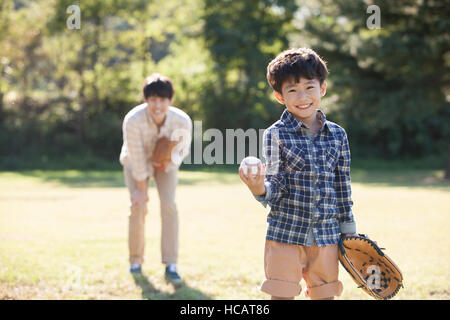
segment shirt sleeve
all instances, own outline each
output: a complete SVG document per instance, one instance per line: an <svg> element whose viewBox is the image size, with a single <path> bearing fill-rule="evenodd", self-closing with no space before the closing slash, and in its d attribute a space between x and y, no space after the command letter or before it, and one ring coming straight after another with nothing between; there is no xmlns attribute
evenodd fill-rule
<svg viewBox="0 0 450 320"><path fill-rule="evenodd" d="M129 161L130 168L133 176L137 181L145 180L148 176L145 152L142 139L141 138L140 130L136 122L131 119L133 118L125 118L123 125L123 139L126 144L127 148L127 154Z"/></svg>
<svg viewBox="0 0 450 320"><path fill-rule="evenodd" d="M356 233L356 226L352 211L353 202L351 196L351 188L350 167L351 157L347 135L344 130L341 149L339 153L339 157L335 169L335 176L334 185L336 193L337 201L338 218L341 233Z"/></svg>
<svg viewBox="0 0 450 320"><path fill-rule="evenodd" d="M283 167L283 163L281 160L281 152L280 143L278 135L278 129L269 129L264 132L263 139L263 152L266 163L266 175L265 180L266 194L262 196L255 196L256 200L262 203L266 207L268 203L271 206L279 202L286 192L286 182Z"/></svg>
<svg viewBox="0 0 450 320"><path fill-rule="evenodd" d="M171 161L176 165L179 166L185 157L189 154L192 138L192 121L188 116L185 121L181 122L177 128L173 131L171 136L171 140L177 140L181 138L180 142L174 149L172 153L172 157Z"/></svg>

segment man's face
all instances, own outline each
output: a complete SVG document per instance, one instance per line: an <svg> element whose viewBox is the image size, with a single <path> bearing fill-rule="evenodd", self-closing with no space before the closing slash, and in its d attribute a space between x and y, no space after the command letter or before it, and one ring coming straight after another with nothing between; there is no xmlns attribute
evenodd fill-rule
<svg viewBox="0 0 450 320"><path fill-rule="evenodd" d="M168 109L172 102L172 100L166 97L154 96L150 96L145 100L147 104L149 112L153 120L157 125L161 125L164 122Z"/></svg>
<svg viewBox="0 0 450 320"><path fill-rule="evenodd" d="M326 93L326 83L324 82L321 87L319 80L315 79L300 78L299 82L295 82L295 78L283 83L281 93L274 91L274 95L279 102L285 105L288 110L299 120L304 122L309 120L315 118L316 111L320 105L321 97Z"/></svg>

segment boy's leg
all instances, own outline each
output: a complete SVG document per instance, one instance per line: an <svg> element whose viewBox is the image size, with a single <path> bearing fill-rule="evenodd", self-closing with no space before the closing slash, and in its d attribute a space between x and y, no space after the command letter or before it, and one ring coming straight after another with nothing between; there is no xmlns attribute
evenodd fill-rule
<svg viewBox="0 0 450 320"><path fill-rule="evenodd" d="M317 299L334 299L334 296L339 296L342 292L343 288L342 284L338 279L339 264L338 257L338 248L337 244L318 247L315 243L313 247L306 247L308 262L307 266L303 271L303 276L307 285L307 296L314 300Z"/></svg>
<svg viewBox="0 0 450 320"><path fill-rule="evenodd" d="M161 216L161 249L162 263L166 264L173 263L177 263L178 253L178 229L179 227L177 207L175 201L175 193L178 180L178 170L170 170L169 172L155 171L155 180L160 200Z"/></svg>
<svg viewBox="0 0 450 320"><path fill-rule="evenodd" d="M300 246L291 245L268 240L266 240L264 257L265 269L265 277L266 277L261 286L261 290L271 295L273 300L287 299L286 300L292 299L300 294L301 290L300 282L303 268L305 265L304 263L305 255Z"/></svg>
<svg viewBox="0 0 450 320"><path fill-rule="evenodd" d="M129 260L130 264L137 264L142 265L144 261L145 237L145 217L147 213L147 204L133 205L130 199L130 203L128 239L129 255ZM136 183L129 168L124 167L125 182L130 194L130 197L132 193L136 190Z"/></svg>
<svg viewBox="0 0 450 320"><path fill-rule="evenodd" d="M283 297L271 296L271 300L292 300L295 298L293 297Z"/></svg>

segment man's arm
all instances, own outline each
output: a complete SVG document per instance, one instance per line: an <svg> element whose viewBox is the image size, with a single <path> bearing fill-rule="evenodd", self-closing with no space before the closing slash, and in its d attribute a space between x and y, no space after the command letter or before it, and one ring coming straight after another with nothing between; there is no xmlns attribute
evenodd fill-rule
<svg viewBox="0 0 450 320"><path fill-rule="evenodd" d="M352 234L356 232L356 224L353 217L352 208L353 202L351 196L351 188L350 169L351 157L347 135L344 130L342 140L342 144L337 164L335 168L335 178L334 185L336 193L338 216L340 232L343 234Z"/></svg>
<svg viewBox="0 0 450 320"><path fill-rule="evenodd" d="M178 128L172 132L171 139L173 141L180 141L175 147L172 153L172 162L178 166L179 166L185 157L189 154L192 138L192 120L188 117L185 121L180 124L180 128Z"/></svg>
<svg viewBox="0 0 450 320"><path fill-rule="evenodd" d="M146 159L144 147L143 142L141 138L140 131L138 127L136 122L129 118L125 118L123 125L123 138L126 143L127 147L127 155L129 162L130 168L134 179L138 181L146 180L148 176Z"/></svg>
<svg viewBox="0 0 450 320"><path fill-rule="evenodd" d="M139 130L135 123L131 122L129 118L125 118L123 125L123 138L127 146L127 155L132 176L137 181L137 189L131 195L131 201L133 205L136 205L144 203L148 201L147 188L147 179L148 175L146 166L145 153Z"/></svg>

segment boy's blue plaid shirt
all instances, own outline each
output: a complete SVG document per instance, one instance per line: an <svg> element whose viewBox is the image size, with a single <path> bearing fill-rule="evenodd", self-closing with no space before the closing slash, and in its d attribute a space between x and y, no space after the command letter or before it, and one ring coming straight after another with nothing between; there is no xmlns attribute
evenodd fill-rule
<svg viewBox="0 0 450 320"><path fill-rule="evenodd" d="M333 122L327 121L323 112L318 109L317 116L321 124L321 129L314 137L307 134L309 130L303 123L299 121L286 109L283 113L280 120L264 131L263 148L264 156L266 160L266 176L265 180L266 192L265 196L255 196L264 206L269 205L267 240L299 245L313 245L314 241L320 246L338 243L340 233L356 233L356 227L351 209L353 204L351 197L350 170L350 153L348 141L345 130Z"/></svg>

